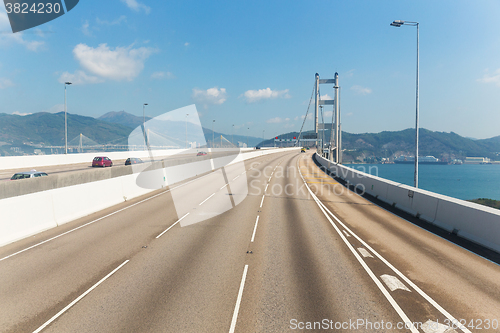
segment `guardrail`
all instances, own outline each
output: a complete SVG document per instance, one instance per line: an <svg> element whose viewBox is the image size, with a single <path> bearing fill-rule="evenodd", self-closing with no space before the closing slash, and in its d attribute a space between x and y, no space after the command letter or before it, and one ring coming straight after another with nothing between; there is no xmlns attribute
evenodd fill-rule
<svg viewBox="0 0 500 333"><path fill-rule="evenodd" d="M83 172L70 172L52 175L47 177L5 182L8 189L4 188L3 192L4 198L0 200L0 246L4 245L49 229L153 191L152 189L146 189L137 185L137 179L140 173L133 173L133 169L128 166L122 166L105 169L91 170ZM220 157L211 159L209 164L204 157L186 157L185 159L154 162L160 168L164 168L166 173L175 174L177 177L166 180L164 186L168 186L181 181L224 166L228 161L228 157ZM241 154L232 162L237 162L264 155L291 150L290 149L254 150ZM31 187L33 192L20 195L16 194L16 190L29 192ZM204 168L192 167L196 164L203 164ZM182 172L170 172L175 169Z"/></svg>
<svg viewBox="0 0 500 333"><path fill-rule="evenodd" d="M326 169L349 184L362 191L367 193L376 198L429 223L433 224L450 232L500 253L500 210L420 189L381 178L341 165L332 162L316 154L313 156L317 162Z"/></svg>

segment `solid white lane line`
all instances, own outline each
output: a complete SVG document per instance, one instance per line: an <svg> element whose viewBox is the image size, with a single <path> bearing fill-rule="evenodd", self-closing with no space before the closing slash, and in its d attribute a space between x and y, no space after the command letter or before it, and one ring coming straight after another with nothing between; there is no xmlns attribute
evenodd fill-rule
<svg viewBox="0 0 500 333"><path fill-rule="evenodd" d="M337 217L324 206L330 215L340 224L345 228L351 232L353 236L357 239L378 258L392 270L405 282L431 304L440 312L452 322L457 322L457 319L456 319L429 296L391 264L376 251L344 225ZM466 333L473 333L465 327L460 327L461 330Z"/></svg>
<svg viewBox="0 0 500 333"><path fill-rule="evenodd" d="M305 181L299 168L299 173L310 194L324 215L334 228L340 236L341 238L370 277L398 314L403 321L404 322L411 322L405 313L400 307L387 290L373 272L363 260L346 238L341 231L328 215L322 205L320 201L312 191ZM409 327L412 333L418 333L419 331L413 327Z"/></svg>
<svg viewBox="0 0 500 333"><path fill-rule="evenodd" d="M199 204L199 206L200 206L208 200L217 193L214 193L211 195Z"/></svg>
<svg viewBox="0 0 500 333"><path fill-rule="evenodd" d="M237 300L233 314L233 315L230 328L229 333L234 333L238 315L239 310L243 292L247 273L248 269L248 265L245 265L245 266L238 294Z"/></svg>
<svg viewBox="0 0 500 333"><path fill-rule="evenodd" d="M259 216L257 216L253 232L251 240L251 242L254 242L254 240L258 224L259 218Z"/></svg>
<svg viewBox="0 0 500 333"><path fill-rule="evenodd" d="M188 215L190 214L188 213L187 213L179 219L164 231L155 238L158 239L160 237L173 227Z"/></svg>
<svg viewBox="0 0 500 333"><path fill-rule="evenodd" d="M240 175L237 176L233 179L233 181L240 177Z"/></svg>
<svg viewBox="0 0 500 333"><path fill-rule="evenodd" d="M264 192L266 192L269 185L270 184L267 184Z"/></svg>
<svg viewBox="0 0 500 333"><path fill-rule="evenodd" d="M265 198L265 194L264 194L261 201L260 206L260 208L262 208L264 199Z"/></svg>
<svg viewBox="0 0 500 333"><path fill-rule="evenodd" d="M381 274L381 278L390 290L393 291L399 289L411 292L397 277L386 274L382 275Z"/></svg>
<svg viewBox="0 0 500 333"><path fill-rule="evenodd" d="M404 275L384 258L376 251L354 233L332 213L322 202L318 200L321 205L341 226L347 230L368 249L378 258L392 270L405 282L432 305L447 318L452 322L459 322L454 317L443 308L435 301L423 291L414 283ZM461 330L466 333L473 333L465 327L460 327ZM300 171L300 168L299 172L302 178L305 182ZM310 189L310 193L313 193Z"/></svg>
<svg viewBox="0 0 500 333"><path fill-rule="evenodd" d="M373 257L366 249L362 248L358 248L358 250L361 254L362 255L366 258L367 257L373 258Z"/></svg>
<svg viewBox="0 0 500 333"><path fill-rule="evenodd" d="M220 190L221 190L230 184L226 184L219 189Z"/></svg>
<svg viewBox="0 0 500 333"><path fill-rule="evenodd" d="M46 322L36 330L32 333L37 333L41 331L65 312L75 304L88 294L99 285L107 279L122 267L130 261L128 260L124 262L107 275L77 298Z"/></svg>

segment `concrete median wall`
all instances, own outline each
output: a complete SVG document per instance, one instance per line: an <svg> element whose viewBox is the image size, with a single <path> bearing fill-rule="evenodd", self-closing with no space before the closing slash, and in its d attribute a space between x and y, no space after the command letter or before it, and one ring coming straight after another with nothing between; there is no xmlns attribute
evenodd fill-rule
<svg viewBox="0 0 500 333"><path fill-rule="evenodd" d="M314 157L319 164L329 171L355 187L395 207L427 222L438 226L448 231L500 253L500 210L450 197L398 183L378 177L341 165L331 162L315 153Z"/></svg>
<svg viewBox="0 0 500 333"><path fill-rule="evenodd" d="M149 193L153 189L146 189L137 185L137 179L141 173L133 173L133 168L129 166L120 166L110 168L63 173L39 178L14 181L9 181L6 187L0 187L0 241L1 246L38 233L136 197ZM174 161L159 162L158 168L150 172L155 172L159 170L165 174L175 175L177 177L165 180L165 187L209 171L214 170L214 166L223 167L228 160L226 156L213 159L213 164L208 160L202 160L191 157ZM230 163L249 159L259 156L286 151L291 149L274 149L270 150L254 150L240 155ZM200 162L204 167L200 168ZM185 163L179 164L180 160ZM144 171L140 168L135 170Z"/></svg>

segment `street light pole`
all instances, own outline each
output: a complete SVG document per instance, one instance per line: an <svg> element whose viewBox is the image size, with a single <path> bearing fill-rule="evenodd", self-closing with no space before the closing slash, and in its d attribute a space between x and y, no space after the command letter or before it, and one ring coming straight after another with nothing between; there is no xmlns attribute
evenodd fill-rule
<svg viewBox="0 0 500 333"><path fill-rule="evenodd" d="M187 121L189 114L186 114L186 147L185 147L187 150L187 143L188 145L187 136Z"/></svg>
<svg viewBox="0 0 500 333"><path fill-rule="evenodd" d="M67 102L66 89L67 85L71 85L73 83L69 82L65 82L64 87L64 94L65 112L65 153L66 155L68 150L67 131Z"/></svg>
<svg viewBox="0 0 500 333"><path fill-rule="evenodd" d="M416 76L416 122L415 129L416 127L415 142L415 162L414 183L414 187L418 189L418 161L419 139L419 22L404 21L400 20L395 20L390 24L391 26L400 27L403 25L416 26L417 30L417 53Z"/></svg>
<svg viewBox="0 0 500 333"><path fill-rule="evenodd" d="M232 143L234 146L234 126L235 126L233 123L232 128Z"/></svg>
<svg viewBox="0 0 500 333"><path fill-rule="evenodd" d="M214 136L214 126L215 120L213 120L212 126L213 138L212 143L212 147L213 149L215 145Z"/></svg>
<svg viewBox="0 0 500 333"><path fill-rule="evenodd" d="M144 142L144 150L146 150L146 137L145 120L145 106L149 105L147 104L149 103L144 103L143 106L143 126Z"/></svg>
<svg viewBox="0 0 500 333"><path fill-rule="evenodd" d="M247 129L247 148L249 148L248 140L249 130L249 126Z"/></svg>

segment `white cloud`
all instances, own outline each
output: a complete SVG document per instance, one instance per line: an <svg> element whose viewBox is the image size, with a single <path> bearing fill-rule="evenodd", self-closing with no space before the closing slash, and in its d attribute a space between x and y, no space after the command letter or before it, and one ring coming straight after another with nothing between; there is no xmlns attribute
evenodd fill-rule
<svg viewBox="0 0 500 333"><path fill-rule="evenodd" d="M264 89L254 90L249 90L244 93L244 94L240 96L246 98L246 102L249 103L253 103L258 102L265 99L286 98L290 98L292 97L288 94L289 90L287 89L279 91L274 91L269 88Z"/></svg>
<svg viewBox="0 0 500 333"><path fill-rule="evenodd" d="M184 45L185 47L186 45L186 47L190 45L190 43L189 42L185 42Z"/></svg>
<svg viewBox="0 0 500 333"><path fill-rule="evenodd" d="M277 117L269 119L265 122L268 123L279 123L283 122L283 119L279 117Z"/></svg>
<svg viewBox="0 0 500 333"><path fill-rule="evenodd" d="M57 104L46 110L41 110L44 112L55 113L64 112L64 104Z"/></svg>
<svg viewBox="0 0 500 333"><path fill-rule="evenodd" d="M73 51L75 58L79 61L81 66L88 71L102 78L119 81L126 80L131 81L140 74L144 67L144 62L155 50L151 48L140 47L136 49L121 47L116 47L114 50L109 48L106 44L101 44L96 48L90 47L84 44L78 44Z"/></svg>
<svg viewBox="0 0 500 333"><path fill-rule="evenodd" d="M83 24L81 28L82 33L87 36L92 36L92 34L90 30L89 29L89 23L87 19Z"/></svg>
<svg viewBox="0 0 500 333"><path fill-rule="evenodd" d="M222 104L227 100L227 96L226 89L222 88L213 87L206 90L201 90L194 87L192 96L194 100L198 102L203 104L206 109L210 104L214 105L218 105Z"/></svg>
<svg viewBox="0 0 500 333"><path fill-rule="evenodd" d="M499 68L492 74L489 73L489 70L486 70L487 73L483 75L483 78L479 79L477 79L478 82L489 83L493 83L500 87L500 68Z"/></svg>
<svg viewBox="0 0 500 333"><path fill-rule="evenodd" d="M276 117L274 118L269 119L265 122L268 123L281 123L285 122L288 123L291 119L287 117L287 118Z"/></svg>
<svg viewBox="0 0 500 333"><path fill-rule="evenodd" d="M332 100L334 99L327 94L323 94L325 95L321 95L320 98L322 100Z"/></svg>
<svg viewBox="0 0 500 333"><path fill-rule="evenodd" d="M151 9L151 8L141 3L140 3L136 0L120 0L124 3L131 9L138 12L138 11L143 10L144 10L146 14L149 14Z"/></svg>
<svg viewBox="0 0 500 333"><path fill-rule="evenodd" d="M17 43L24 46L31 51L38 51L46 42L40 41L31 41L24 39L24 34L21 32L15 33L10 33L11 29L10 22L4 8L4 6L0 6L0 31L7 32L0 34L0 43L3 42L7 43L12 42ZM39 33L31 35L37 35L40 37Z"/></svg>
<svg viewBox="0 0 500 333"><path fill-rule="evenodd" d="M121 15L119 18L112 21L102 20L98 18L96 18L96 22L100 25L107 25L109 26L118 25L122 23L127 21L127 19L125 15Z"/></svg>
<svg viewBox="0 0 500 333"><path fill-rule="evenodd" d="M65 72L60 76L58 81L61 83L68 82L70 82L75 85L90 84L100 83L105 81L103 79L95 76L91 76L87 74L83 71L81 70L77 70L74 74L68 73L70 72Z"/></svg>
<svg viewBox="0 0 500 333"><path fill-rule="evenodd" d="M351 90L355 91L358 94L362 95L366 95L372 93L372 89L364 87L357 85L355 85L351 87Z"/></svg>
<svg viewBox="0 0 500 333"><path fill-rule="evenodd" d="M12 81L9 79L4 78L0 78L0 89L4 89L14 85Z"/></svg>
<svg viewBox="0 0 500 333"><path fill-rule="evenodd" d="M11 114L15 115L24 116L28 115L30 115L33 113L22 113L18 111L15 111Z"/></svg>
<svg viewBox="0 0 500 333"><path fill-rule="evenodd" d="M151 75L151 79L156 79L160 80L163 79L174 79L175 77L171 72L167 72L157 71L159 72L155 72Z"/></svg>

